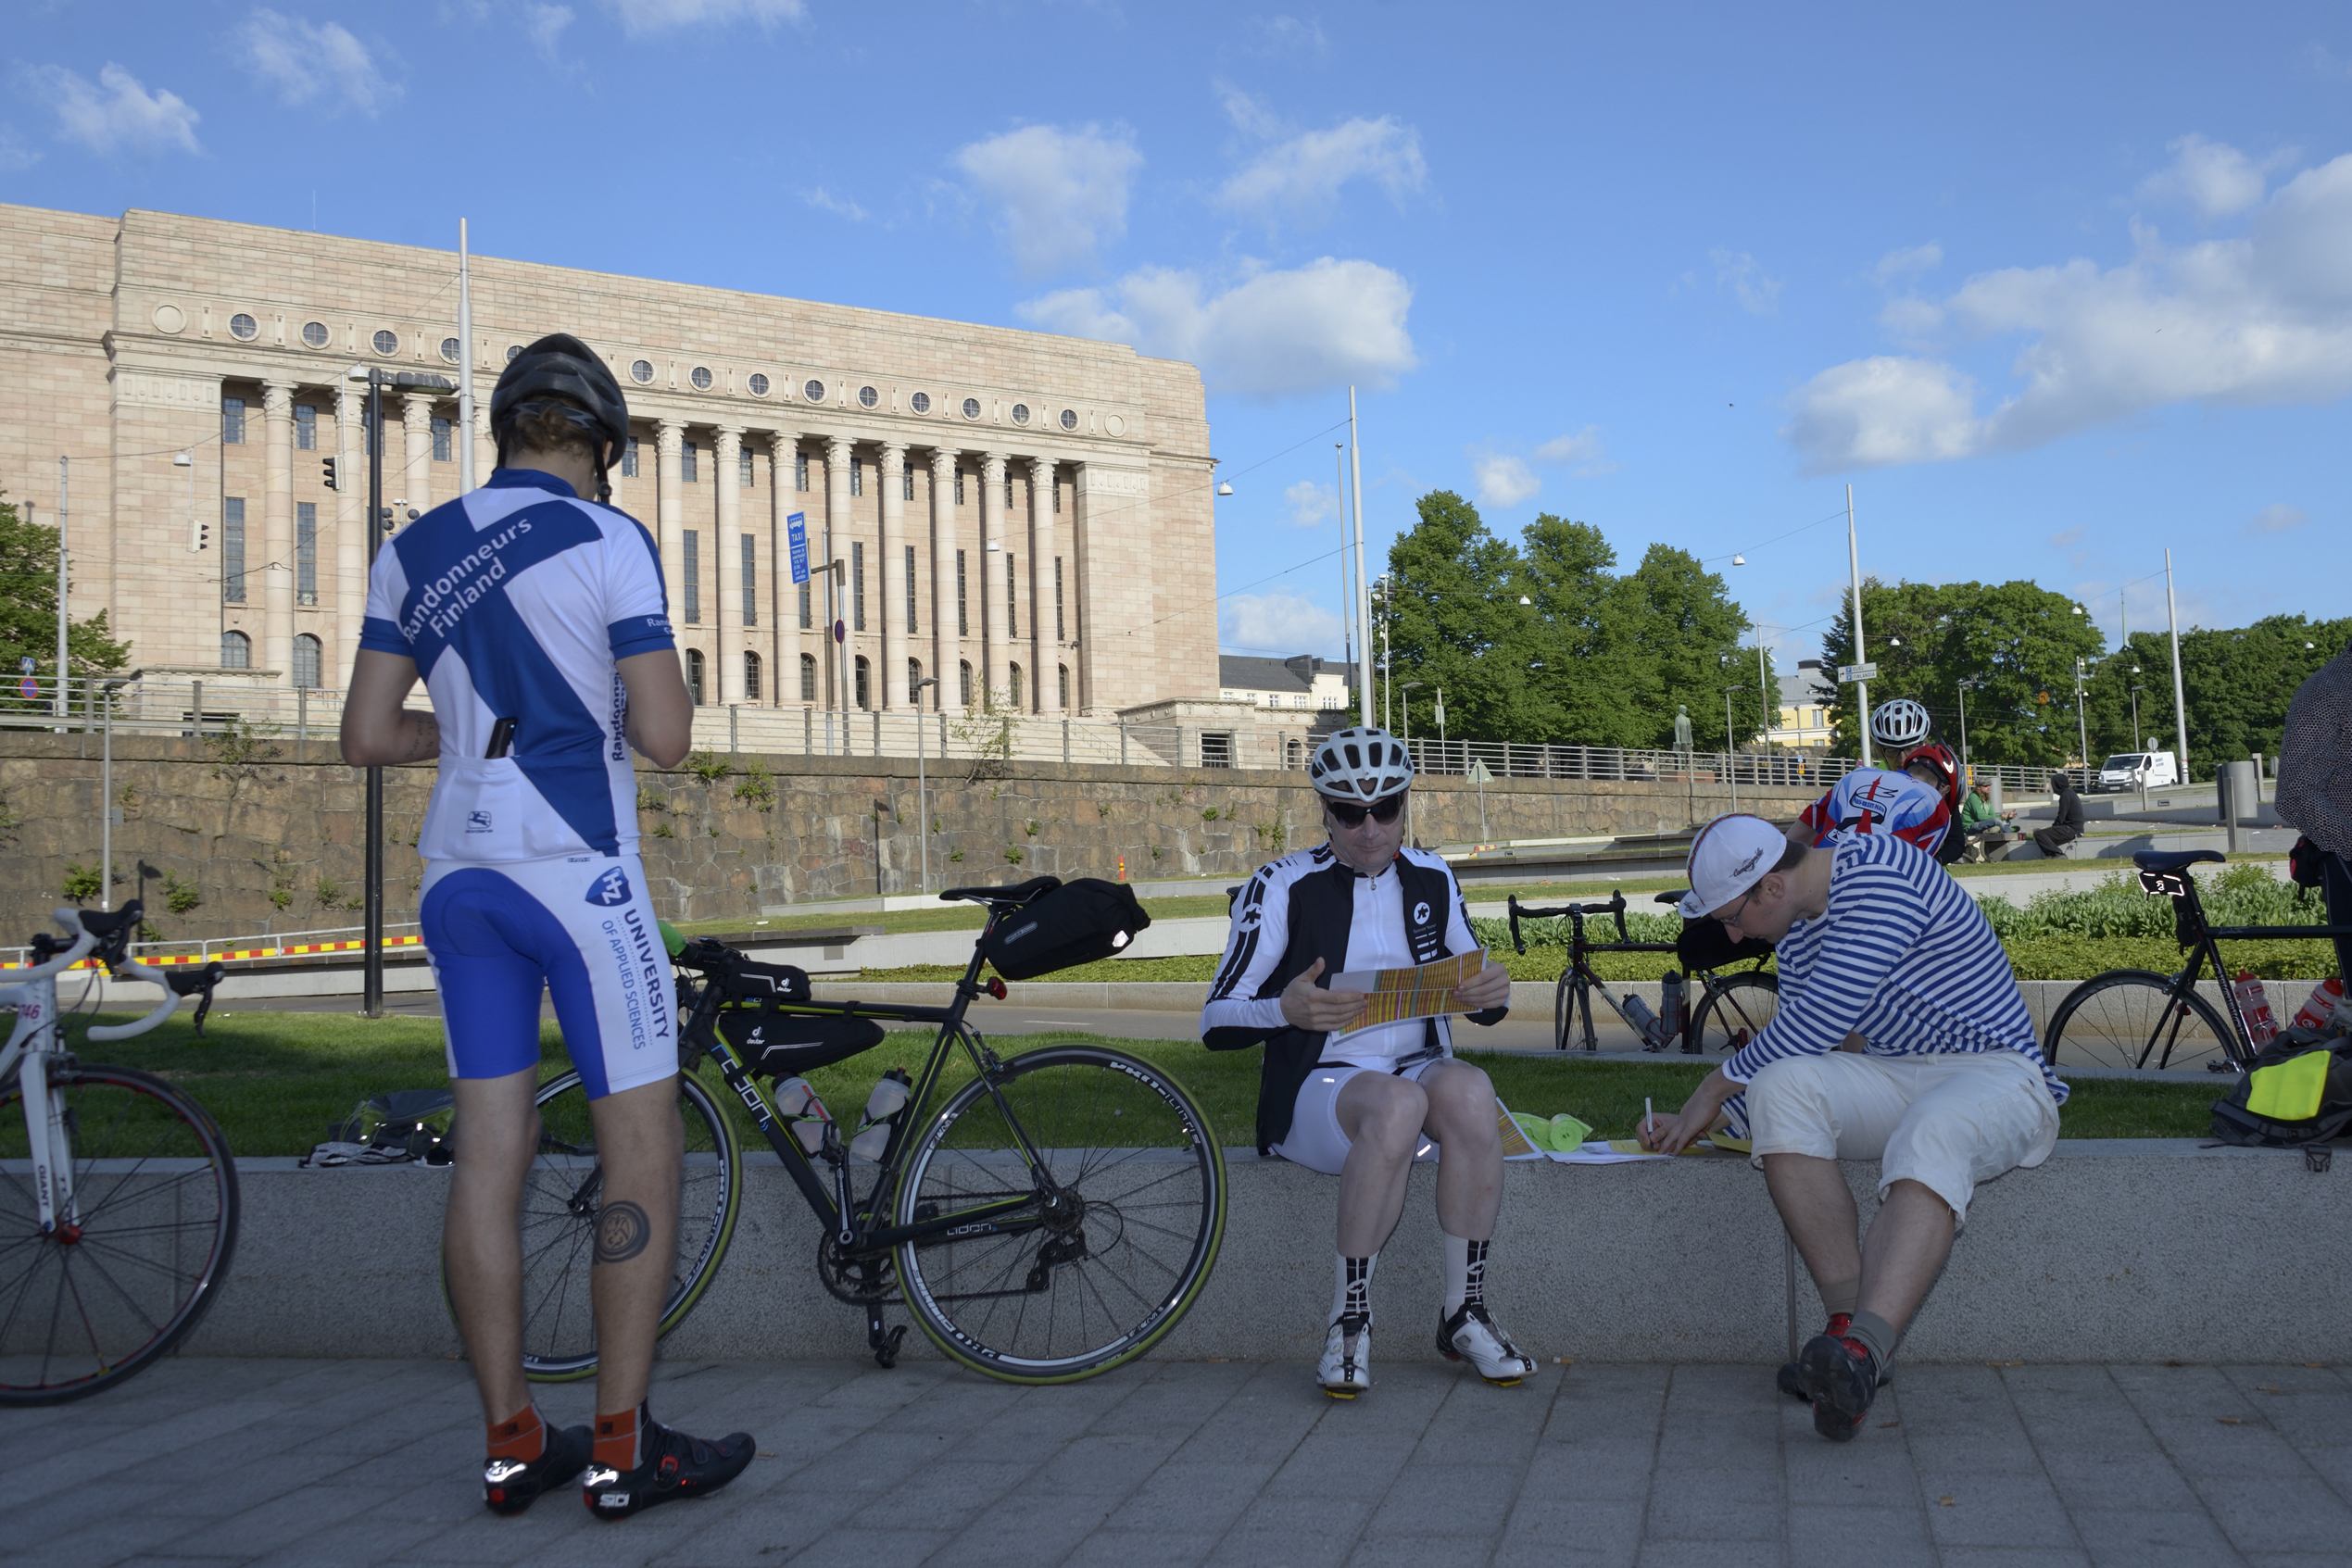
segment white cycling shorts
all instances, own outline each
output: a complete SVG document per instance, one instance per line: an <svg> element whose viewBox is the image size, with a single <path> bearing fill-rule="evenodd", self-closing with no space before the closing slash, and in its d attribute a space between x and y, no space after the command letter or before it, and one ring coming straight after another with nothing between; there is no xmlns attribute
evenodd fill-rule
<svg viewBox="0 0 2352 1568"><path fill-rule="evenodd" d="M509 1075L538 1065L541 993L548 993L571 1056L591 1100L665 1078L677 1072L677 1023L672 971L637 856L583 855L497 864L430 861L421 886L421 924L442 1002L450 1076L478 1080Z"/></svg>
<svg viewBox="0 0 2352 1568"><path fill-rule="evenodd" d="M1340 1175L1352 1143L1342 1130L1337 1113L1337 1100L1347 1080L1361 1073L1388 1073L1390 1068L1319 1064L1310 1073L1295 1099L1291 1125L1283 1141L1274 1147L1274 1152L1287 1160L1328 1175ZM1429 1069L1451 1058L1433 1055L1393 1074L1417 1083ZM1435 1162L1439 1157L1439 1146L1424 1133L1415 1149L1415 1162Z"/></svg>

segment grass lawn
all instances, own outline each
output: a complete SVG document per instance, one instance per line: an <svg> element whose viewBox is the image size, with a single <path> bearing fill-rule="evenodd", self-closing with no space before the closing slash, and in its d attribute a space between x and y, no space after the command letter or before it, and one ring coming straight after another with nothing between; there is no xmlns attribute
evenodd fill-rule
<svg viewBox="0 0 2352 1568"><path fill-rule="evenodd" d="M155 1072L193 1093L219 1121L237 1154L257 1156L304 1154L368 1095L446 1083L440 1028L437 1021L258 1011L215 1014L202 1041L178 1020L146 1036L88 1048L82 1056ZM1708 1068L1703 1063L1598 1061L1569 1055L1543 1057L1465 1053L1489 1073L1512 1110L1547 1114L1568 1110L1597 1128L1598 1135L1629 1135L1647 1095L1662 1109L1679 1105ZM2204 1136L2211 1102L2224 1086L2094 1080L2077 1084L2062 1113L2063 1135L2070 1137ZM1200 1101L1226 1146L1246 1147L1253 1134L1260 1051L1209 1052L1188 1041L1103 1041L1168 1068ZM918 1068L930 1049L927 1031L898 1031L874 1050L811 1075L811 1082L836 1113L853 1117L877 1076L887 1067ZM1099 1039L1083 1034L991 1037L999 1054L1011 1055L1056 1039ZM541 1034L546 1072L551 1075L566 1065L559 1035L550 1023ZM736 1107L740 1132L750 1134L748 1115Z"/></svg>

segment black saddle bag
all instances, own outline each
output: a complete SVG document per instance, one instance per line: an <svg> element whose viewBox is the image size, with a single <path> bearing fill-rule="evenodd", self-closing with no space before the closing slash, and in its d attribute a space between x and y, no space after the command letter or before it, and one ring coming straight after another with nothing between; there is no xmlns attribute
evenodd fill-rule
<svg viewBox="0 0 2352 1568"><path fill-rule="evenodd" d="M1113 956L1151 922L1128 885L1084 877L1048 891L1000 921L981 945L982 954L1000 975L1012 980L1028 979Z"/></svg>
<svg viewBox="0 0 2352 1568"><path fill-rule="evenodd" d="M751 1073L780 1079L801 1074L845 1060L881 1044L886 1035L881 1025L871 1019L826 1013L798 1013L772 1008L735 1008L722 1011L716 1019L718 1029Z"/></svg>

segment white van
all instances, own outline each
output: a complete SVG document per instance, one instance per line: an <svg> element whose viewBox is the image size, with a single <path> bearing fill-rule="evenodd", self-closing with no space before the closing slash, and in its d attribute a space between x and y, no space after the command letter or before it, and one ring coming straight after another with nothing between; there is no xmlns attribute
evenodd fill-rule
<svg viewBox="0 0 2352 1568"><path fill-rule="evenodd" d="M2178 784L2179 775L2174 753L2159 752L2125 753L2109 756L2102 764L2091 787L2093 792L2120 792Z"/></svg>

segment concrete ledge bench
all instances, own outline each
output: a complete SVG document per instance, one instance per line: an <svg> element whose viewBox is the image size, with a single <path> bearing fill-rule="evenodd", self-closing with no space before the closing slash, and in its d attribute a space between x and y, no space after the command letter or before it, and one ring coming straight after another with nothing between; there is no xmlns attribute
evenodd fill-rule
<svg viewBox="0 0 2352 1568"><path fill-rule="evenodd" d="M2344 1289L2339 1242L2352 1231L2352 1159L2315 1174L2299 1152L2205 1148L2193 1140L2064 1140L2044 1167L2013 1173L1980 1189L1948 1269L1905 1342L1906 1361L2330 1361L2352 1340L2352 1293ZM1759 1173L1727 1157L1596 1167L1509 1163L1490 1293L1502 1321L1530 1356L1626 1362L1776 1362L1785 1357L1792 1319L1784 1237ZM443 1303L437 1262L446 1171L420 1166L303 1171L290 1158L240 1160L245 1218L231 1276L185 1353L220 1356L409 1357L456 1355L460 1347ZM1229 1209L1223 1250L1203 1298L1156 1354L1173 1359L1309 1360L1319 1351L1329 1291L1336 1181L1245 1149L1228 1151ZM770 1154L753 1154L734 1244L710 1293L662 1349L670 1358L863 1359L862 1315L822 1292L814 1274L817 1226ZM1388 1356L1424 1359L1439 1304L1432 1169L1421 1167L1378 1274L1376 1302ZM1809 1335L1822 1311L1800 1266L1794 1323ZM1848 1163L1866 1220L1874 1209L1876 1162ZM908 1356L937 1355L918 1332L907 1336Z"/></svg>

